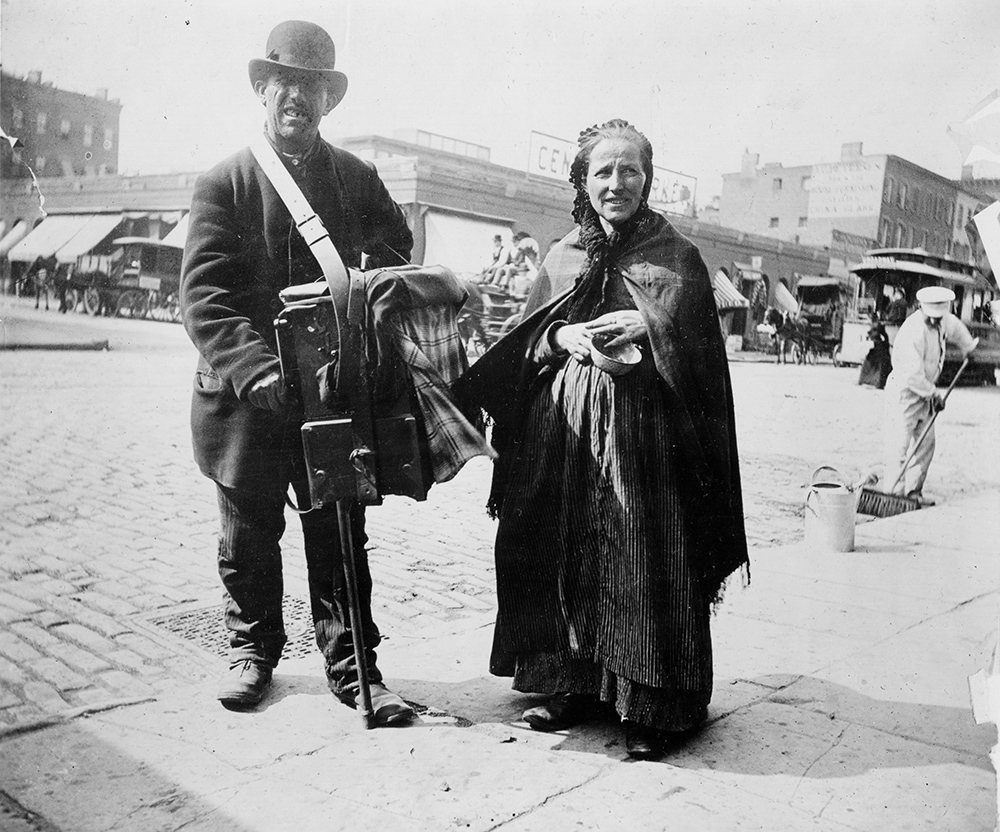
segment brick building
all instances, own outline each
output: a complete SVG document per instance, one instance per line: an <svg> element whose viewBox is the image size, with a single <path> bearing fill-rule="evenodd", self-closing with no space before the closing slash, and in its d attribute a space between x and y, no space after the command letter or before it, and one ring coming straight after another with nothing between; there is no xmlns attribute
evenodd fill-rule
<svg viewBox="0 0 1000 832"><path fill-rule="evenodd" d="M94 96L58 89L50 82L43 82L41 72L33 71L25 77L0 72L0 123L7 134L19 138L24 146L14 151L6 141L0 150L0 179L30 178L32 169L37 177L91 176L117 173L119 154L119 120L122 107L118 100L109 100L106 88L98 91Z"/></svg>
<svg viewBox="0 0 1000 832"><path fill-rule="evenodd" d="M959 206L966 212L970 202L977 202L976 195L965 193L962 185L894 155L863 155L861 142L843 144L840 161L785 168L781 163L769 163L759 168L757 154L745 153L740 173L724 174L719 216L722 225L779 239L835 249L836 233L869 240L882 247L923 248L932 253L967 258L970 254L962 234L956 234Z"/></svg>

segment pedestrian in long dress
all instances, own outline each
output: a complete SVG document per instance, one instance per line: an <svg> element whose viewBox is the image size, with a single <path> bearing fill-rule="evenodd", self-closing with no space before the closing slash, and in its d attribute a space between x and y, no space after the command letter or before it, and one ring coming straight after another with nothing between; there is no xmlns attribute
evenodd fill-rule
<svg viewBox="0 0 1000 832"><path fill-rule="evenodd" d="M552 248L538 273L521 325L481 358L461 382L460 393L484 408L493 421L493 442L498 451L489 506L499 520L496 543L498 610L490 668L495 675L512 676L515 690L549 695L545 702L524 712L524 720L537 731L563 730L613 710L623 721L627 751L634 758L651 758L705 721L713 683L710 611L730 573L748 565L730 378L709 274L697 248L646 204L653 177L651 143L629 123L617 119L582 132L570 178L576 190L573 215L578 227ZM624 375L613 375L593 363L592 348L597 348L635 362Z"/></svg>

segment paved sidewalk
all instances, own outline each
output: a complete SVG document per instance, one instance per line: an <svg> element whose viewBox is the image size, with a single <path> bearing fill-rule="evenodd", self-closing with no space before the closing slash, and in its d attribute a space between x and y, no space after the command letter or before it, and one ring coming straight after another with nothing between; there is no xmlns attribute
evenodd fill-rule
<svg viewBox="0 0 1000 832"><path fill-rule="evenodd" d="M276 830L507 830L842 830L993 830L996 817L996 780L987 755L996 740L996 726L973 724L966 678L984 665L997 636L999 495L992 493L859 526L855 553L821 554L799 545L753 552L753 584L732 589L714 622L716 690L706 731L658 763L627 761L617 725L593 725L551 735L532 733L518 718L530 700L486 673L491 614L442 623L438 632L390 638L379 658L392 686L420 707L423 717L410 728L364 731L357 717L327 693L317 654L282 662L270 695L256 712L225 712L213 699L215 679L202 679L139 703L58 718L46 727L9 729L0 739L0 828L14 830L228 830L272 832Z"/></svg>

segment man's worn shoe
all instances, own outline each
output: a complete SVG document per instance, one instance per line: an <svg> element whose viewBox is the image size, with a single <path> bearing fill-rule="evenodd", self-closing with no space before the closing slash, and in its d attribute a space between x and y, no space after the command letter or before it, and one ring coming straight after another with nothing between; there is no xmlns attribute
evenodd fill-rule
<svg viewBox="0 0 1000 832"><path fill-rule="evenodd" d="M664 750L664 738L661 732L651 728L627 721L624 725L625 731L626 751L630 758L640 760L651 760L656 759L662 755Z"/></svg>
<svg viewBox="0 0 1000 832"><path fill-rule="evenodd" d="M259 704L272 680L272 668L251 659L246 659L233 664L225 675L218 692L217 697L224 707L236 710L248 708Z"/></svg>
<svg viewBox="0 0 1000 832"><path fill-rule="evenodd" d="M415 710L399 696L379 683L370 683L369 688L373 715L372 720L375 727L388 727L399 726L407 723L415 717ZM338 695L342 702L353 708L357 708L359 703L359 691L356 684L352 684L348 689Z"/></svg>
<svg viewBox="0 0 1000 832"><path fill-rule="evenodd" d="M593 716L596 703L594 698L586 695L570 693L557 693L542 705L531 708L523 712L522 719L534 730L546 732L560 731L585 722Z"/></svg>

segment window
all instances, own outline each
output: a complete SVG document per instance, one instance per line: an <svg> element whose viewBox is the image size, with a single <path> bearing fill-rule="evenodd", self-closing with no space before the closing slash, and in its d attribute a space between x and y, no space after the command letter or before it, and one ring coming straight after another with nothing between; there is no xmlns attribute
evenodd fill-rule
<svg viewBox="0 0 1000 832"><path fill-rule="evenodd" d="M88 124L84 126L83 135L83 144L86 148L92 146L93 142L93 126Z"/></svg>
<svg viewBox="0 0 1000 832"><path fill-rule="evenodd" d="M36 119L36 132L43 135L46 131L47 121L47 114L43 112L38 112Z"/></svg>
<svg viewBox="0 0 1000 832"><path fill-rule="evenodd" d="M800 216L798 219L798 227L802 228L807 226L807 216Z"/></svg>
<svg viewBox="0 0 1000 832"><path fill-rule="evenodd" d="M964 226L963 220L964 210L965 212L964 206L958 206L956 228L960 229Z"/></svg>
<svg viewBox="0 0 1000 832"><path fill-rule="evenodd" d="M38 174L40 174L45 170L46 160L45 156L37 156L35 164L35 169Z"/></svg>
<svg viewBox="0 0 1000 832"><path fill-rule="evenodd" d="M802 190L808 190L811 179L811 176L807 175L802 176L800 184Z"/></svg>
<svg viewBox="0 0 1000 832"><path fill-rule="evenodd" d="M904 183L900 183L898 190L898 207L905 210L907 203L907 185Z"/></svg>
<svg viewBox="0 0 1000 832"><path fill-rule="evenodd" d="M771 217L769 221L769 228L779 228L779 217Z"/></svg>
<svg viewBox="0 0 1000 832"><path fill-rule="evenodd" d="M891 225L888 220L884 219L880 220L879 241L882 245L888 246L891 245Z"/></svg>
<svg viewBox="0 0 1000 832"><path fill-rule="evenodd" d="M894 245L896 247L903 247L903 243L902 243L904 231L904 227L901 224L897 225L895 230Z"/></svg>
<svg viewBox="0 0 1000 832"><path fill-rule="evenodd" d="M13 129L19 130L23 129L24 123L24 114L22 110L14 108L12 114Z"/></svg>
<svg viewBox="0 0 1000 832"><path fill-rule="evenodd" d="M60 138L66 138L70 135L71 125L69 119L62 119L60 125Z"/></svg>
<svg viewBox="0 0 1000 832"><path fill-rule="evenodd" d="M885 181L883 195L883 202L891 204L893 200L894 185L894 181L891 177L887 177Z"/></svg>
<svg viewBox="0 0 1000 832"><path fill-rule="evenodd" d="M107 127L104 131L104 139L103 146L105 150L110 150L113 145L114 131Z"/></svg>
<svg viewBox="0 0 1000 832"><path fill-rule="evenodd" d="M782 190L783 183L781 178L774 178L772 185L774 191L778 191Z"/></svg>

